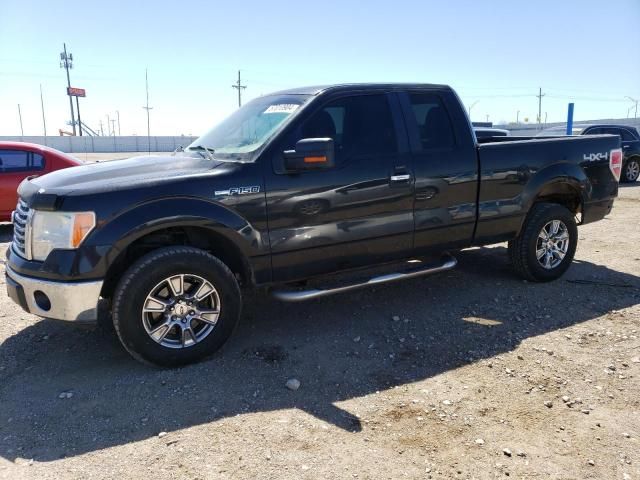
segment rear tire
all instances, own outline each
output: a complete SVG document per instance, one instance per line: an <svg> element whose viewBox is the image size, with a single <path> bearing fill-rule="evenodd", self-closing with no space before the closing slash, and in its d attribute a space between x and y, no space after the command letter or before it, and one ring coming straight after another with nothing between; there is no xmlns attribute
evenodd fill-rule
<svg viewBox="0 0 640 480"><path fill-rule="evenodd" d="M621 176L621 182L626 183L631 183L636 181L640 175L640 160L635 158L631 158L627 163Z"/></svg>
<svg viewBox="0 0 640 480"><path fill-rule="evenodd" d="M534 205L528 214L519 236L509 242L508 249L511 263L515 271L526 280L538 282L545 282L555 280L564 274L571 264L574 257L578 238L575 217L568 209L561 205L548 203L540 203Z"/></svg>
<svg viewBox="0 0 640 480"><path fill-rule="evenodd" d="M113 325L123 346L133 357L142 362L164 367L175 367L199 361L217 351L230 336L238 322L241 309L241 295L237 280L227 266L216 257L196 248L176 246L163 248L150 252L132 265L124 274L117 285L113 300Z"/></svg>

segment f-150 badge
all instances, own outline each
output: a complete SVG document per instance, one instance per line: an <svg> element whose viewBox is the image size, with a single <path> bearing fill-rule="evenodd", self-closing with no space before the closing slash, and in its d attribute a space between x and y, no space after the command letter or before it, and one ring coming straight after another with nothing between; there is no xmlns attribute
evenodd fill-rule
<svg viewBox="0 0 640 480"><path fill-rule="evenodd" d="M215 190L215 196L236 195L240 195L254 193L260 193L260 186L245 186L241 187L233 187L226 190Z"/></svg>

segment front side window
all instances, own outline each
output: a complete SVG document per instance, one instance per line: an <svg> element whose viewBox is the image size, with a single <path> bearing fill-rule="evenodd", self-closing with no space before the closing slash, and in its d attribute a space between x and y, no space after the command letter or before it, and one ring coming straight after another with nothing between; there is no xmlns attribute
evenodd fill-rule
<svg viewBox="0 0 640 480"><path fill-rule="evenodd" d="M36 170L41 170L44 166L44 158L40 155L25 151L17 150L0 150L0 172L18 172Z"/></svg>
<svg viewBox="0 0 640 480"><path fill-rule="evenodd" d="M390 107L386 95L382 94L374 94L341 98L330 102L304 122L296 135L296 139L307 138L333 138L335 143L337 160L361 156L382 155L396 153L398 148L395 130Z"/></svg>
<svg viewBox="0 0 640 480"><path fill-rule="evenodd" d="M290 117L299 110L310 97L309 95L269 95L251 101L238 110L217 126L193 142L186 150L199 150L206 149L215 159L224 160L252 161L255 153L281 128Z"/></svg>
<svg viewBox="0 0 640 480"><path fill-rule="evenodd" d="M420 141L423 150L437 149L442 148L452 148L455 144L455 139L450 118L439 96L427 93L413 93L409 96L413 113L417 124Z"/></svg>

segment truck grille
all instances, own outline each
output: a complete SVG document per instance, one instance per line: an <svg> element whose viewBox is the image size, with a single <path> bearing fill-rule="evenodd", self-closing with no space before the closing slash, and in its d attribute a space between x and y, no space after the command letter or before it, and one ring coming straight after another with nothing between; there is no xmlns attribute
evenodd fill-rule
<svg viewBox="0 0 640 480"><path fill-rule="evenodd" d="M13 214L13 249L21 256L26 257L26 245L28 222L30 210L26 203L21 200L19 200L17 207Z"/></svg>

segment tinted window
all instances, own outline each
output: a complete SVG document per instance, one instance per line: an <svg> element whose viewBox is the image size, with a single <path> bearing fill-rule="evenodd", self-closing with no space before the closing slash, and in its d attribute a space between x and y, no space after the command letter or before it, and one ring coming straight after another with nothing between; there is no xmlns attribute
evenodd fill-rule
<svg viewBox="0 0 640 480"><path fill-rule="evenodd" d="M634 141L635 139L629 131L622 129L621 128L620 133L622 141Z"/></svg>
<svg viewBox="0 0 640 480"><path fill-rule="evenodd" d="M592 129L588 129L585 133L587 135L597 135L602 133L602 129L600 128L590 128Z"/></svg>
<svg viewBox="0 0 640 480"><path fill-rule="evenodd" d="M620 129L614 128L603 128L601 133L615 135L621 136L621 132Z"/></svg>
<svg viewBox="0 0 640 480"><path fill-rule="evenodd" d="M42 170L44 167L44 159L41 155L19 150L0 150L0 172L16 172Z"/></svg>
<svg viewBox="0 0 640 480"><path fill-rule="evenodd" d="M329 103L303 124L300 131L297 135L298 138L316 138L329 137L334 139L338 159L354 156L386 154L397 152L397 142L390 108L386 96L382 94L350 97L343 98Z"/></svg>
<svg viewBox="0 0 640 480"><path fill-rule="evenodd" d="M2 150L0 153L0 167L3 172L23 171L28 169L29 160L29 156L28 152L13 150Z"/></svg>
<svg viewBox="0 0 640 480"><path fill-rule="evenodd" d="M412 108L418 127L420 141L423 149L446 148L454 146L455 142L451 121L447 112L440 98L436 95L431 94L415 93L410 95L410 100Z"/></svg>
<svg viewBox="0 0 640 480"><path fill-rule="evenodd" d="M42 155L37 154L33 153L32 156L32 166L34 170L40 170L44 168L44 159Z"/></svg>

